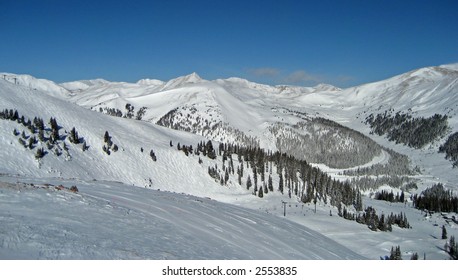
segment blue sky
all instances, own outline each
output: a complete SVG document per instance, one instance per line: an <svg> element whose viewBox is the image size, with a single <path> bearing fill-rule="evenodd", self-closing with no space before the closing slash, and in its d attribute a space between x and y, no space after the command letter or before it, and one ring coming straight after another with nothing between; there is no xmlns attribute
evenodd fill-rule
<svg viewBox="0 0 458 280"><path fill-rule="evenodd" d="M262 83L277 84L314 85L318 83L328 83L344 87L380 80L417 68L458 62L458 1L379 1L375 0L357 1L268 1L104 1L0 0L0 72L25 73L59 82L84 79L101 78L109 80L134 82L143 78L154 78L165 80L195 72L205 79L225 78L235 76Z"/></svg>

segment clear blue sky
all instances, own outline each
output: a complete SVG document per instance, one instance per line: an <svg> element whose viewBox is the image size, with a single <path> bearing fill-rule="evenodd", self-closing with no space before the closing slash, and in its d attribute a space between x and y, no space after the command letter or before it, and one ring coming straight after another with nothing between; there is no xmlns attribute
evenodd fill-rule
<svg viewBox="0 0 458 280"><path fill-rule="evenodd" d="M142 78L154 78L165 80L195 72L207 80L235 76L270 84L314 85L321 82L346 87L383 79L421 67L458 62L458 0L379 1L375 0L353 1L291 1L287 0L241 1L102 1L0 0L0 72L25 73L59 82L103 77L108 80L134 82Z"/></svg>

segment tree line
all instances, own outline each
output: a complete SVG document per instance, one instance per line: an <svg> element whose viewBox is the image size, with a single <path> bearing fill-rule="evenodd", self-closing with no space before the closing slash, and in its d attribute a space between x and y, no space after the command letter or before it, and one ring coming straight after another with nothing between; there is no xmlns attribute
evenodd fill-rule
<svg viewBox="0 0 458 280"><path fill-rule="evenodd" d="M321 201L336 207L340 205L353 206L358 211L362 210L361 193L350 185L348 181L343 182L334 179L319 169L310 165L307 161L298 159L285 153L267 151L258 147L247 147L236 144L220 143L216 149L211 141L197 143L194 154L199 156L199 162L202 162L200 155L211 159L222 158L222 166L218 168L218 164L208 166L209 175L224 186L230 180L244 186L255 195L261 197L270 192L277 191L290 197L294 196L304 203ZM273 181L274 177L278 177L275 187ZM181 150L186 146L188 151L190 146L180 145Z"/></svg>
<svg viewBox="0 0 458 280"><path fill-rule="evenodd" d="M440 153L444 153L446 154L445 158L453 162L453 167L457 167L458 165L458 132L456 132L452 134L447 138L446 142L439 147L439 151Z"/></svg>
<svg viewBox="0 0 458 280"><path fill-rule="evenodd" d="M371 132L381 136L386 134L389 141L393 141L397 143L401 143L413 148L419 149L445 135L448 128L448 116L446 115L435 114L432 116L427 118L423 117L413 117L410 113L398 112L393 116L391 110L375 115L371 114L366 117L365 124L369 125L371 129Z"/></svg>
<svg viewBox="0 0 458 280"><path fill-rule="evenodd" d="M431 187L421 192L420 195L416 194L412 196L413 206L418 209L431 211L438 212L458 212L458 197L453 194L451 190L446 190L441 183L437 183Z"/></svg>

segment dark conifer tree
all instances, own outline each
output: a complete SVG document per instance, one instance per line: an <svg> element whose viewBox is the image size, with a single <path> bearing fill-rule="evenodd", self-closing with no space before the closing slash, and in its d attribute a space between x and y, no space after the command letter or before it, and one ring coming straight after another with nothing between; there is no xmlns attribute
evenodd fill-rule
<svg viewBox="0 0 458 280"><path fill-rule="evenodd" d="M457 258L458 260L458 244L455 243L455 237L453 236L450 237L449 245L448 248L449 246L448 252L451 258L456 260Z"/></svg>
<svg viewBox="0 0 458 280"><path fill-rule="evenodd" d="M35 156L36 159L40 159L44 157L45 153L44 149L42 148L38 148L36 153Z"/></svg>
<svg viewBox="0 0 458 280"><path fill-rule="evenodd" d="M268 187L269 191L273 192L273 184L271 175L269 173L268 182Z"/></svg>
<svg viewBox="0 0 458 280"><path fill-rule="evenodd" d="M104 142L107 143L108 143L108 142L110 139L111 138L107 130L104 135Z"/></svg>
<svg viewBox="0 0 458 280"><path fill-rule="evenodd" d="M447 239L447 232L444 224L442 227L442 239Z"/></svg>
<svg viewBox="0 0 458 280"><path fill-rule="evenodd" d="M211 159L216 159L216 153L213 147L211 140L209 140L205 146L205 149L207 153L207 156Z"/></svg>
<svg viewBox="0 0 458 280"><path fill-rule="evenodd" d="M249 174L247 180L246 185L248 191L252 186L251 178Z"/></svg>
<svg viewBox="0 0 458 280"><path fill-rule="evenodd" d="M78 144L80 143L80 140L77 132L74 126L70 132L70 135L69 140L71 143Z"/></svg>
<svg viewBox="0 0 458 280"><path fill-rule="evenodd" d="M155 161L157 160L157 159L155 154L152 148L150 152L150 156L154 162Z"/></svg>
<svg viewBox="0 0 458 280"><path fill-rule="evenodd" d="M229 174L228 169L227 167L225 171L224 184L228 184L227 183L229 179Z"/></svg>
<svg viewBox="0 0 458 280"><path fill-rule="evenodd" d="M88 148L86 141L84 141L82 146L82 150L83 152L87 150Z"/></svg>
<svg viewBox="0 0 458 280"><path fill-rule="evenodd" d="M238 181L239 185L242 185L242 179L241 181L242 177L240 167L237 167L237 171Z"/></svg>

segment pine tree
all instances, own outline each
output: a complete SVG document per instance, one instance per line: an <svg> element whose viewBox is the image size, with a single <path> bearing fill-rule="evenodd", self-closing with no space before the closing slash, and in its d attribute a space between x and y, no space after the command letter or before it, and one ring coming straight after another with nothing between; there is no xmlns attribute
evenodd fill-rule
<svg viewBox="0 0 458 280"><path fill-rule="evenodd" d="M86 141L84 141L82 146L82 150L83 152L87 150L88 148Z"/></svg>
<svg viewBox="0 0 458 280"><path fill-rule="evenodd" d="M216 159L216 154L212 144L211 140L209 140L206 145L205 147L207 154L207 156L211 159Z"/></svg>
<svg viewBox="0 0 458 280"><path fill-rule="evenodd" d="M453 259L457 259L458 255L458 246L455 242L455 237L453 236L450 237L449 246L449 251L448 249L449 254Z"/></svg>
<svg viewBox="0 0 458 280"><path fill-rule="evenodd" d="M57 122L55 118L51 118L49 124L50 122L51 128L51 141L52 143L56 143L59 139L60 138L59 133L59 128Z"/></svg>
<svg viewBox="0 0 458 280"><path fill-rule="evenodd" d="M45 141L44 136L44 129L40 129L39 127L38 134L38 139L42 142L44 142Z"/></svg>
<svg viewBox="0 0 458 280"><path fill-rule="evenodd" d="M248 191L251 187L252 185L252 184L250 175L249 174L247 180L246 185Z"/></svg>
<svg viewBox="0 0 458 280"><path fill-rule="evenodd" d="M390 253L389 260L395 260L395 252L393 247L391 247Z"/></svg>
<svg viewBox="0 0 458 280"><path fill-rule="evenodd" d="M107 130L104 135L104 142L107 143L108 143L108 142L110 139L111 138Z"/></svg>
<svg viewBox="0 0 458 280"><path fill-rule="evenodd" d="M284 188L283 176L280 172L279 177L279 185L278 190L279 190L281 194L283 194Z"/></svg>
<svg viewBox="0 0 458 280"><path fill-rule="evenodd" d="M70 132L70 135L69 140L71 143L78 144L80 143L80 140L77 132L74 126Z"/></svg>
<svg viewBox="0 0 458 280"><path fill-rule="evenodd" d="M400 197L399 201L403 203L405 199L405 196L404 191L402 191ZM418 254L417 257L418 259Z"/></svg>
<svg viewBox="0 0 458 280"><path fill-rule="evenodd" d="M37 143L37 141L35 137L36 136L32 136L29 138L29 142L28 145L29 149L33 149L34 147L33 145Z"/></svg>
<svg viewBox="0 0 458 280"><path fill-rule="evenodd" d="M442 239L447 239L447 232L444 224L442 227Z"/></svg>
<svg viewBox="0 0 458 280"><path fill-rule="evenodd" d="M225 173L224 182L226 185L229 179L229 177L228 168L226 168Z"/></svg>
<svg viewBox="0 0 458 280"><path fill-rule="evenodd" d="M38 148L36 153L35 156L35 157L37 160L43 158L45 154L45 152L43 148Z"/></svg>
<svg viewBox="0 0 458 280"><path fill-rule="evenodd" d="M397 246L396 249L395 253L396 259L397 260L402 260L402 256L400 246Z"/></svg>
<svg viewBox="0 0 458 280"><path fill-rule="evenodd" d="M242 185L242 179L241 181L242 177L240 167L237 168L238 181L239 185Z"/></svg>
<svg viewBox="0 0 458 280"><path fill-rule="evenodd" d="M253 172L254 184L255 192L257 191L258 187L258 178L257 173L258 175L257 169L254 165L253 168Z"/></svg>
<svg viewBox="0 0 458 280"><path fill-rule="evenodd" d="M271 175L269 173L268 182L268 187L269 191L273 192L273 184Z"/></svg>
<svg viewBox="0 0 458 280"><path fill-rule="evenodd" d="M155 161L157 160L157 159L155 154L152 148L150 152L150 156L154 162Z"/></svg>
<svg viewBox="0 0 458 280"><path fill-rule="evenodd" d="M263 198L263 189L261 186L259 189L258 196L261 198Z"/></svg>

